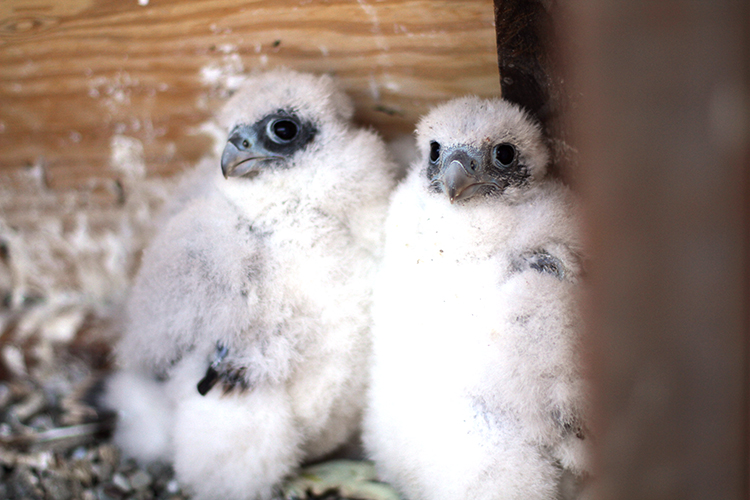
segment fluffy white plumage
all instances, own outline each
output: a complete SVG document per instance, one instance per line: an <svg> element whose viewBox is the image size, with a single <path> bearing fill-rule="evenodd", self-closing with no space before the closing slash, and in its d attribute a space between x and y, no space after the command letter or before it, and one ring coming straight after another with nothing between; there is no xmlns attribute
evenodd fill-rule
<svg viewBox="0 0 750 500"><path fill-rule="evenodd" d="M451 101L432 110L417 126L419 157L393 195L387 222L384 262L375 294L374 365L364 424L364 444L382 479L396 486L408 500L560 499L574 496L578 481L588 473L585 433L586 387L580 364L581 329L576 296L580 287L581 253L575 202L566 187L545 177L548 155L538 127L517 107L505 101L469 97Z"/></svg>
<svg viewBox="0 0 750 500"><path fill-rule="evenodd" d="M347 442L358 428L364 396L368 360L372 274L382 251L382 229L394 170L381 140L374 133L351 127L352 104L330 78L278 70L250 77L226 105L218 121L230 136L221 159L207 159L192 173L167 210L167 220L145 252L128 305L126 331L115 351L121 369L109 382L105 402L120 413L115 440L127 454L144 461L158 460L173 461L178 481L200 499L270 499L277 484L301 462L321 457Z"/></svg>

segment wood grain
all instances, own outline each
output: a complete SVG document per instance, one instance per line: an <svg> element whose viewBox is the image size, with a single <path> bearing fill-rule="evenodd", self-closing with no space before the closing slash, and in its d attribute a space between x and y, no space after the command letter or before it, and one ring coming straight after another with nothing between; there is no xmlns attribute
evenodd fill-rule
<svg viewBox="0 0 750 500"><path fill-rule="evenodd" d="M391 137L412 131L416 119L434 103L460 94L497 95L499 90L492 0L346 0L1 0L0 5L0 298L18 308L29 298L70 301L72 296L87 304L116 304L122 295L162 200L168 195L174 174L193 164L212 147L212 139L200 129L248 72L281 66L337 75L356 102L357 120Z"/></svg>
<svg viewBox="0 0 750 500"><path fill-rule="evenodd" d="M148 175L170 175L192 163L210 148L210 140L196 129L220 106L240 76L250 71L283 65L307 71L336 73L357 103L357 121L372 125L388 137L411 131L418 116L436 102L468 92L484 96L499 95L492 1L404 1L282 0L276 1L182 0L4 0L0 5L0 174L35 165L43 167L45 183L53 189L79 189L97 179L115 179L118 173L111 168L111 138L122 134L142 141Z"/></svg>

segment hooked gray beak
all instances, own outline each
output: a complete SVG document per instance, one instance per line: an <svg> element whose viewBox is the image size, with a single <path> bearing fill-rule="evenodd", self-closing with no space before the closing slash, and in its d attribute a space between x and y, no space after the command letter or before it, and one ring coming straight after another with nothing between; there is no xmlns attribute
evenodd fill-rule
<svg viewBox="0 0 750 500"><path fill-rule="evenodd" d="M225 147L221 159L221 166L222 172L225 178L232 177L241 177L259 173L260 167L259 163L268 160L277 160L282 158L277 156L256 154L251 151L244 151L237 148L232 142L228 142Z"/></svg>
<svg viewBox="0 0 750 500"><path fill-rule="evenodd" d="M228 141L224 148L221 159L221 167L224 178L241 176L249 172L255 162L251 161L255 159L248 151L241 151L230 141ZM237 168L241 165L245 166L242 168Z"/></svg>
<svg viewBox="0 0 750 500"><path fill-rule="evenodd" d="M271 160L279 160L283 158L275 155L263 154L259 154L255 149L255 139L250 132L243 127L236 130L231 134L224 148L221 159L221 166L222 172L225 178L232 177L253 176L258 174L260 170L260 162Z"/></svg>
<svg viewBox="0 0 750 500"><path fill-rule="evenodd" d="M457 200L463 198L463 194L473 183L473 179L468 173L462 164L458 161L454 159L445 169L442 176L442 181L451 203Z"/></svg>
<svg viewBox="0 0 750 500"><path fill-rule="evenodd" d="M444 190L452 203L472 197L486 182L480 175L482 160L478 154L473 154L462 149L458 149L448 154L445 160L446 165L443 169L439 177L439 181L443 184Z"/></svg>

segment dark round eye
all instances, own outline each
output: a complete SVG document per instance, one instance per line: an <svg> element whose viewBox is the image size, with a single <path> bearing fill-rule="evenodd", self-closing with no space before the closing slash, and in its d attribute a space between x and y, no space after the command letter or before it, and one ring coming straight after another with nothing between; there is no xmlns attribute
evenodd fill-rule
<svg viewBox="0 0 750 500"><path fill-rule="evenodd" d="M440 144L434 141L432 141L430 145L431 148L429 158L431 163L435 163L439 160L440 156Z"/></svg>
<svg viewBox="0 0 750 500"><path fill-rule="evenodd" d="M508 144L500 144L494 147L494 156L496 164L502 167L508 167L512 164L516 157L516 150L512 145Z"/></svg>
<svg viewBox="0 0 750 500"><path fill-rule="evenodd" d="M281 144L287 143L293 140L297 136L299 129L298 125L293 120L286 118L280 118L269 123L268 132L269 130L269 137L275 142Z"/></svg>
<svg viewBox="0 0 750 500"><path fill-rule="evenodd" d="M242 144L242 147L246 149L250 147L250 144L248 140L246 139L244 139L241 144Z"/></svg>

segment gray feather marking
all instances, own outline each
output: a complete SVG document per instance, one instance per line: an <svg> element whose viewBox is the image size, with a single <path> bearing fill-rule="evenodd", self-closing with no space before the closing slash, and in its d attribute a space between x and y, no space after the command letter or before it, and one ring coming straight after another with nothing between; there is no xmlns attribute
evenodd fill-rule
<svg viewBox="0 0 750 500"><path fill-rule="evenodd" d="M566 278L567 271L561 260L543 250L530 254L526 259L530 267L542 273L550 274L561 280Z"/></svg>

